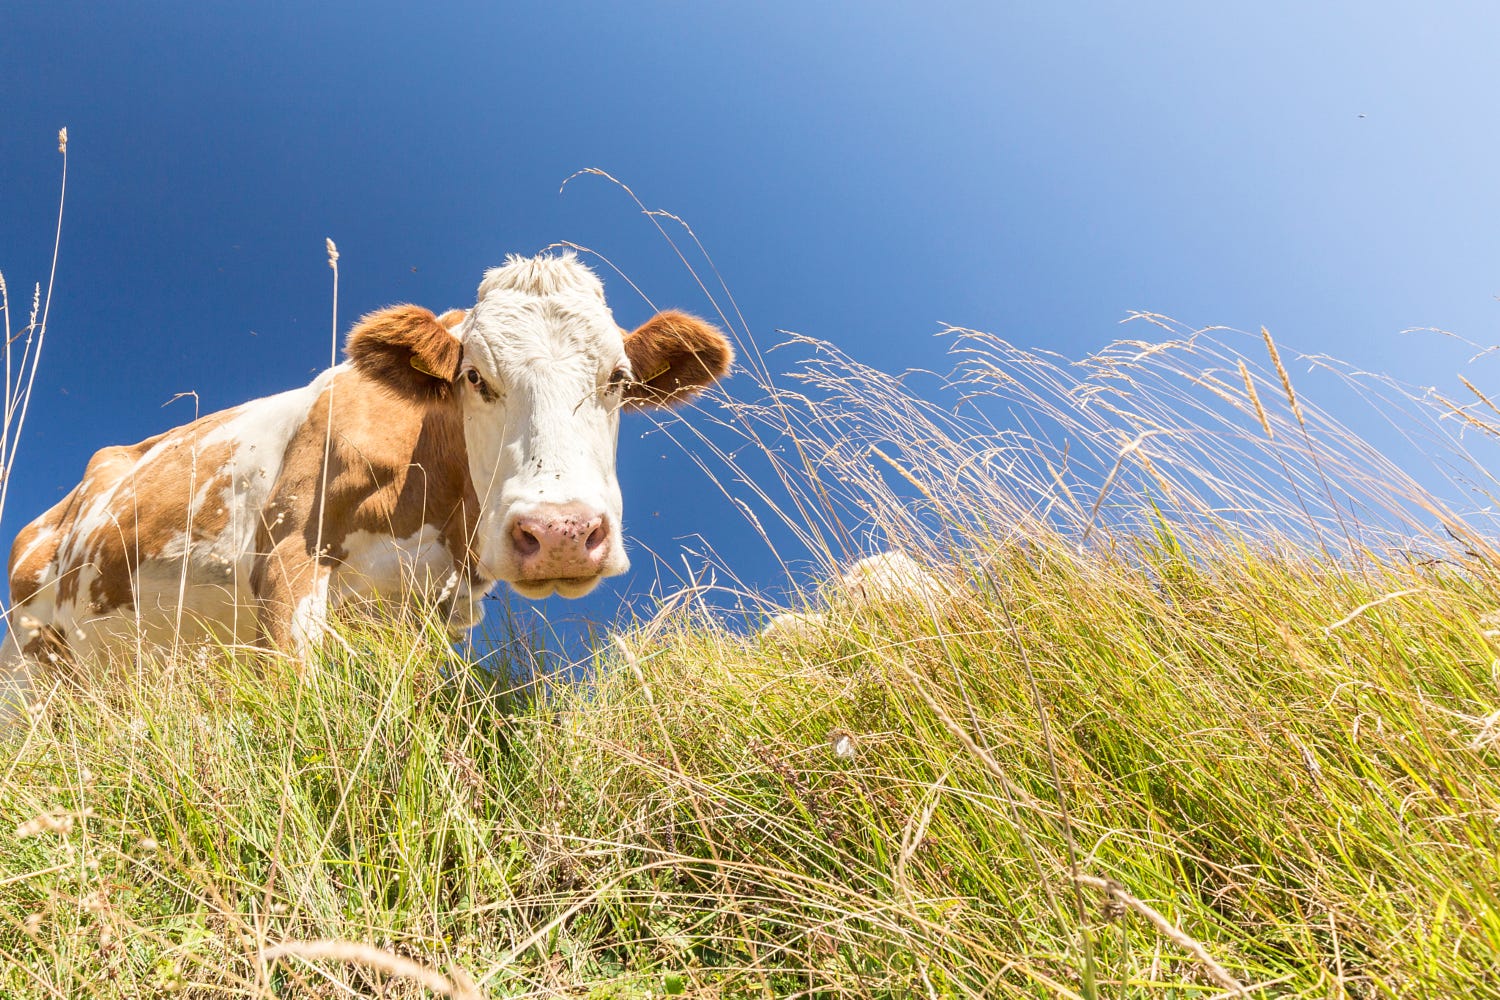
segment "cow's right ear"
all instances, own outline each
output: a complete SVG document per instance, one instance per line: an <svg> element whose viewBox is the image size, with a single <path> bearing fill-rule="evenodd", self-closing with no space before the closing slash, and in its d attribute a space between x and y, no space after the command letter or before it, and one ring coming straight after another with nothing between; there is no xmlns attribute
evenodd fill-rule
<svg viewBox="0 0 1500 1000"><path fill-rule="evenodd" d="M460 341L430 310L414 305L398 305L366 314L351 331L346 344L346 352L356 369L388 390L402 397L420 400L444 398L457 378L461 352Z"/></svg>
<svg viewBox="0 0 1500 1000"><path fill-rule="evenodd" d="M657 314L636 330L624 337L624 347L636 380L626 384L624 395L624 404L633 409L674 406L687 400L728 373L734 356L729 340L718 329L698 318L675 310L669 310Z"/></svg>

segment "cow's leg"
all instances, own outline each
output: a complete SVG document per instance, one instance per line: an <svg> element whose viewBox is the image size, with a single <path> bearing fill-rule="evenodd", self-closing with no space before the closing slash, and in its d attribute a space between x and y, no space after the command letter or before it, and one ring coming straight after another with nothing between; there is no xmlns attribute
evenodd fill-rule
<svg viewBox="0 0 1500 1000"><path fill-rule="evenodd" d="M326 633L329 608L330 566L315 558L299 537L288 537L275 546L255 575L254 584L259 631L263 640L272 647L290 653L305 667Z"/></svg>
<svg viewBox="0 0 1500 1000"><path fill-rule="evenodd" d="M329 606L329 588L330 572L327 567L319 566L313 572L309 589L299 597L293 608L290 623L291 650L303 663L307 662L313 649L321 643L327 630Z"/></svg>
<svg viewBox="0 0 1500 1000"><path fill-rule="evenodd" d="M494 581L472 579L469 573L462 569L455 569L438 594L439 606L445 613L447 631L456 641L479 623L484 613L482 600L495 583Z"/></svg>
<svg viewBox="0 0 1500 1000"><path fill-rule="evenodd" d="M73 654L61 633L54 625L43 622L33 613L42 609L24 606L12 610L6 618L8 626L7 633L0 647L0 731L14 724L32 699L39 673L70 665Z"/></svg>
<svg viewBox="0 0 1500 1000"><path fill-rule="evenodd" d="M0 730L7 728L17 721L29 699L32 688L32 671L36 668L24 654L13 625L0 646Z"/></svg>

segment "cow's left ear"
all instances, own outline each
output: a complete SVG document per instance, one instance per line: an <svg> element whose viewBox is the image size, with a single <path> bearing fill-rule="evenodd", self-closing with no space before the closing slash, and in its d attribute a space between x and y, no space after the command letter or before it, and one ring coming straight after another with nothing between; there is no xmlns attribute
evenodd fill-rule
<svg viewBox="0 0 1500 1000"><path fill-rule="evenodd" d="M357 370L399 396L420 400L440 398L447 394L457 377L461 351L460 342L430 310L414 305L398 305L371 313L363 317L350 333L345 350Z"/></svg>
<svg viewBox="0 0 1500 1000"><path fill-rule="evenodd" d="M625 389L625 403L634 408L675 405L688 399L728 373L733 360L733 349L723 333L704 321L679 311L665 311L658 314L624 338L624 345L635 379Z"/></svg>

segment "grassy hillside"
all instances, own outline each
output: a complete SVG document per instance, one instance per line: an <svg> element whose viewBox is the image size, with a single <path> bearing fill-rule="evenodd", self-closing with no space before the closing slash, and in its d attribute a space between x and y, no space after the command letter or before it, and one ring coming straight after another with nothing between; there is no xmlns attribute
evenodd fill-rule
<svg viewBox="0 0 1500 1000"><path fill-rule="evenodd" d="M1500 949L1494 641L1486 635L1489 588L1445 566L1362 574L1229 551L1191 565L1160 547L1128 562L1080 559L1063 551L997 550L951 601L879 603L836 611L812 633L760 643L685 616L625 635L601 654L594 683L501 688L411 632L351 628L341 649L302 681L273 662L232 659L148 669L125 685L93 677L39 705L0 782L0 948L8 959L0 983L7 996L150 996L177 987L199 996L347 996L382 979L362 964L256 957L284 939L357 941L475 977L483 996L1221 996L1243 983L1275 996L1485 996Z"/></svg>
<svg viewBox="0 0 1500 1000"><path fill-rule="evenodd" d="M7 743L0 789L0 992L7 996L476 997L1500 997L1500 655L1494 561L1484 530L1299 399L1269 337L1257 364L1191 332L1162 344L1127 343L1077 366L970 336L946 409L817 345L800 372L810 388L724 409L720 422L760 448L734 454L707 433L713 471L774 536L785 532L832 563L874 540L922 554L948 590L856 598L830 585L807 596L819 613L763 639L686 593L600 643L587 678L503 682L468 665L431 629L352 622L305 677L275 658L224 654L57 674ZM1446 426L1396 408L1407 435L1436 434L1448 469L1468 455Z"/></svg>

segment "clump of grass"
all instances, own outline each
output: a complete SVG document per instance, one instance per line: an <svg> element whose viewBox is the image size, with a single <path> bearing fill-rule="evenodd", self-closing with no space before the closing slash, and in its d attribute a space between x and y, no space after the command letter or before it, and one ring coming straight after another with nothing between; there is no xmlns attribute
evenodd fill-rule
<svg viewBox="0 0 1500 1000"><path fill-rule="evenodd" d="M44 295L40 281L34 287L27 324L17 329L13 327L8 290L4 275L0 272L0 329L4 338L3 351L4 383L0 387L0 513L3 513L43 347L45 342L59 251L66 189L68 131L63 127L58 134L58 151L62 158L57 220L52 257Z"/></svg>

